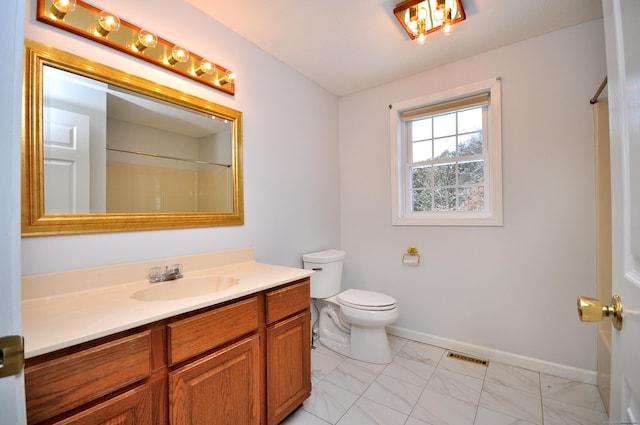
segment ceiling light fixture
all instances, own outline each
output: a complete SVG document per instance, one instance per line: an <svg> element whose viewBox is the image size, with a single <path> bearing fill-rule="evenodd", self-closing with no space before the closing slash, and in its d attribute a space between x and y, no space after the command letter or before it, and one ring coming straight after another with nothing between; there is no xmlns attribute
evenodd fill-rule
<svg viewBox="0 0 640 425"><path fill-rule="evenodd" d="M426 35L441 29L445 34L449 34L453 25L465 20L466 16L462 5L461 0L407 0L398 4L393 10L394 14L411 39L416 41L420 44L424 43Z"/></svg>

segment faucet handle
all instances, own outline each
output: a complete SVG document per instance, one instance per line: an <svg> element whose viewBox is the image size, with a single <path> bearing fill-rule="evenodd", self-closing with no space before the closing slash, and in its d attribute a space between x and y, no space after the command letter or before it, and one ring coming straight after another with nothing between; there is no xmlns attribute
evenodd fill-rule
<svg viewBox="0 0 640 425"><path fill-rule="evenodd" d="M178 263L171 265L171 270L176 276L176 278L181 278L183 277L182 273L183 265Z"/></svg>
<svg viewBox="0 0 640 425"><path fill-rule="evenodd" d="M149 281L152 283L160 282L165 280L165 269L159 266L154 266L156 267L151 267L149 270Z"/></svg>

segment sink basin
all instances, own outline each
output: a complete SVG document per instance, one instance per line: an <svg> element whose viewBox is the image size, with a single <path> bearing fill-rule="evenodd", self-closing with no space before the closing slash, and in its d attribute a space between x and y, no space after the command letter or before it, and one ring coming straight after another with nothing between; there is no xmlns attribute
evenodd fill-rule
<svg viewBox="0 0 640 425"><path fill-rule="evenodd" d="M239 279L227 276L201 276L197 277L185 278L171 281L155 283L148 287L135 292L131 297L143 301L152 301L173 300L204 295L224 290L239 283Z"/></svg>

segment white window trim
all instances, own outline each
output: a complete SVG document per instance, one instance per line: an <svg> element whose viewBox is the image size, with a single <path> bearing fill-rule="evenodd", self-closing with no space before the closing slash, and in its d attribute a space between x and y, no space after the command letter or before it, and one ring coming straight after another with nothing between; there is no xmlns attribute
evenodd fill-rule
<svg viewBox="0 0 640 425"><path fill-rule="evenodd" d="M391 176L392 208L392 225L427 225L450 226L503 226L501 136L501 90L500 78L495 78L448 90L434 94L390 105ZM476 212L450 212L434 213L429 215L412 213L406 210L405 198L407 191L405 185L409 183L404 171L405 164L402 129L402 112L413 109L486 92L490 92L490 100L488 108L489 121L487 130L488 138L488 184L485 188L485 195L488 207L488 211L480 213Z"/></svg>

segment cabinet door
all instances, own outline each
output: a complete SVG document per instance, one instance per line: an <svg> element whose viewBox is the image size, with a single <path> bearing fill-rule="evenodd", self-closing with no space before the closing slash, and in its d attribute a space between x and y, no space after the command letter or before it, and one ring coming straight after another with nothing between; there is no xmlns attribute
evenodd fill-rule
<svg viewBox="0 0 640 425"><path fill-rule="evenodd" d="M299 406L311 393L310 315L308 310L286 320L277 323L267 328L267 405L268 425L277 424Z"/></svg>
<svg viewBox="0 0 640 425"><path fill-rule="evenodd" d="M174 425L210 425L214 424L237 425L260 424L260 356L258 335L253 335L169 373L169 401L170 423Z"/></svg>
<svg viewBox="0 0 640 425"><path fill-rule="evenodd" d="M149 385L143 385L106 401L64 420L54 423L57 425L152 425L153 421L152 410L152 402L151 389Z"/></svg>

